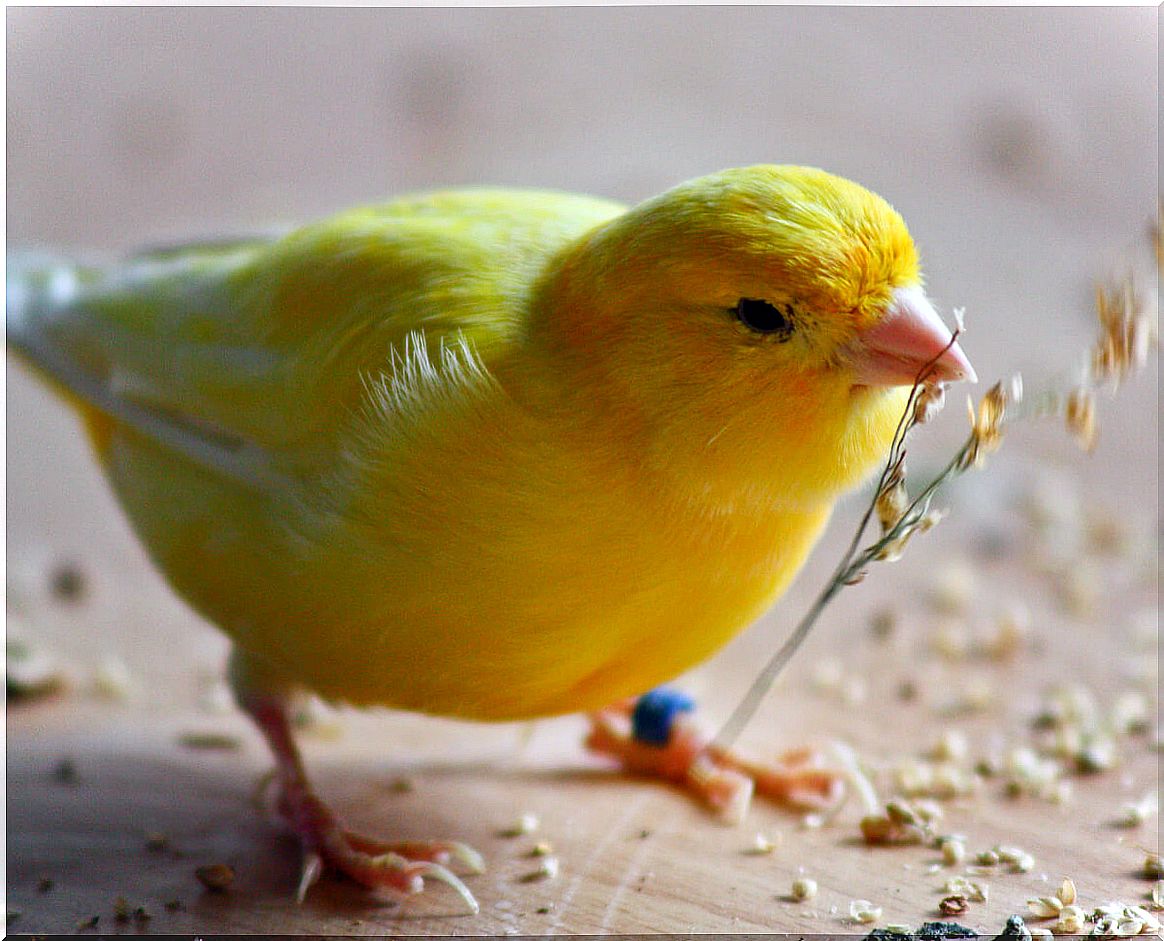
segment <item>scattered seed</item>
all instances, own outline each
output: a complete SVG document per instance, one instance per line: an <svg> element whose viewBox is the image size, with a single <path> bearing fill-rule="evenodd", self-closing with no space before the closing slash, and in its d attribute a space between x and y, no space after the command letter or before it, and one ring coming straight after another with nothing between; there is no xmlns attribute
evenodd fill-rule
<svg viewBox="0 0 1164 941"><path fill-rule="evenodd" d="M119 923L123 923L128 922L130 915L129 903L124 896L118 896L114 902L114 920Z"/></svg>
<svg viewBox="0 0 1164 941"><path fill-rule="evenodd" d="M157 831L150 831L145 836L145 848L151 852L162 852L169 846L169 838L165 833Z"/></svg>
<svg viewBox="0 0 1164 941"><path fill-rule="evenodd" d="M1099 571L1093 563L1086 562L1075 564L1060 574L1057 588L1059 599L1064 609L1072 616L1081 619L1093 614L1100 599L1103 587Z"/></svg>
<svg viewBox="0 0 1164 941"><path fill-rule="evenodd" d="M866 700L868 687L864 678L857 676L847 676L842 683L839 692L841 700L848 705L856 705Z"/></svg>
<svg viewBox="0 0 1164 941"><path fill-rule="evenodd" d="M973 567L965 560L952 560L938 570L931 585L930 598L932 605L939 611L949 614L958 614L966 610L975 590L975 573Z"/></svg>
<svg viewBox="0 0 1164 941"><path fill-rule="evenodd" d="M80 568L73 563L66 562L58 565L51 575L49 585L51 594L58 600L72 602L79 600L85 593L85 578Z"/></svg>
<svg viewBox="0 0 1164 941"><path fill-rule="evenodd" d="M1030 631L1031 616L1028 608L1020 602L1011 602L1003 610L996 619L993 633L984 646L987 654L995 660L1007 660L1013 657L1027 641Z"/></svg>
<svg viewBox="0 0 1164 941"><path fill-rule="evenodd" d="M960 865L964 860L966 853L966 847L964 842L960 840L952 839L943 841L941 845L943 864L947 866L951 866Z"/></svg>
<svg viewBox="0 0 1164 941"><path fill-rule="evenodd" d="M551 855L553 851L552 845L546 841L540 841L533 846L529 855L532 857L539 857Z"/></svg>
<svg viewBox="0 0 1164 941"><path fill-rule="evenodd" d="M889 607L881 609L874 613L870 620L870 628L875 638L883 641L888 639L894 631L897 623L897 615L893 609Z"/></svg>
<svg viewBox="0 0 1164 941"><path fill-rule="evenodd" d="M934 759L940 761L963 761L968 753L969 745L965 734L957 730L948 729L943 731L932 751Z"/></svg>
<svg viewBox="0 0 1164 941"><path fill-rule="evenodd" d="M983 903L987 903L989 896L989 885L970 880L962 876L957 876L946 881L944 891L952 895L958 895L966 897L969 901Z"/></svg>
<svg viewBox="0 0 1164 941"><path fill-rule="evenodd" d="M872 902L862 899L859 899L851 901L849 910L851 918L862 924L867 924L875 922L880 919L883 909L878 906L874 906Z"/></svg>
<svg viewBox="0 0 1164 941"><path fill-rule="evenodd" d="M553 856L546 856L541 859L538 868L522 877L521 881L526 882L531 882L557 878L560 871L560 863L558 858Z"/></svg>
<svg viewBox="0 0 1164 941"><path fill-rule="evenodd" d="M1132 918L1125 918L1117 921L1115 932L1116 936L1121 937L1130 937L1138 935L1144 930L1144 924L1140 919Z"/></svg>
<svg viewBox="0 0 1164 941"><path fill-rule="evenodd" d="M873 845L904 845L921 843L926 838L922 828L914 824L895 821L887 815L866 815L859 824L866 843Z"/></svg>
<svg viewBox="0 0 1164 941"><path fill-rule="evenodd" d="M1017 873L1025 873L1029 872L1034 868L1035 862L1035 858L1030 853L1022 853L1011 865L1011 871Z"/></svg>
<svg viewBox="0 0 1164 941"><path fill-rule="evenodd" d="M1029 932L1032 937L1049 938L1053 938L1054 934L1050 929L1040 926L1029 928Z"/></svg>
<svg viewBox="0 0 1164 941"><path fill-rule="evenodd" d="M1027 898L1027 907L1032 914L1040 918L1052 918L1057 917L1064 907L1062 902L1055 896Z"/></svg>
<svg viewBox="0 0 1164 941"><path fill-rule="evenodd" d="M779 838L774 842L767 838L764 834L756 833L752 844L744 852L749 855L767 855L772 853L776 849L780 842Z"/></svg>
<svg viewBox="0 0 1164 941"><path fill-rule="evenodd" d="M72 785L76 784L79 778L76 765L72 758L64 758L58 762L52 771L51 775L54 781L61 784Z"/></svg>
<svg viewBox="0 0 1164 941"><path fill-rule="evenodd" d="M552 906L547 905L539 907L535 910L537 914L547 914L551 912Z"/></svg>
<svg viewBox="0 0 1164 941"><path fill-rule="evenodd" d="M242 743L240 737L227 733L193 731L182 733L177 740L182 747L199 750L235 750L241 747Z"/></svg>
<svg viewBox="0 0 1164 941"><path fill-rule="evenodd" d="M971 638L967 627L962 619L954 617L946 617L939 620L931 638L932 645L937 653L947 660L955 662L965 660L969 656L971 645Z"/></svg>
<svg viewBox="0 0 1164 941"><path fill-rule="evenodd" d="M889 801L886 805L886 815L892 823L900 825L916 825L919 821L917 816L911 807L903 802L897 801Z"/></svg>
<svg viewBox="0 0 1164 941"><path fill-rule="evenodd" d="M235 874L234 868L226 864L218 863L198 867L195 872L196 877L206 889L215 892L224 892L230 887L234 880Z"/></svg>
<svg viewBox="0 0 1164 941"><path fill-rule="evenodd" d="M1110 769L1115 764L1115 752L1114 743L1107 739L1101 738L1091 742L1080 751L1076 758L1077 769L1082 773L1097 773Z"/></svg>
<svg viewBox="0 0 1164 941"><path fill-rule="evenodd" d="M816 881L810 878L801 877L793 881L791 888L791 895L797 901L806 901L816 897L818 890L818 886Z"/></svg>
<svg viewBox="0 0 1164 941"><path fill-rule="evenodd" d="M138 691L139 685L126 662L116 655L107 655L100 660L93 672L93 689L101 697L110 701L122 703L132 700Z"/></svg>
<svg viewBox="0 0 1164 941"><path fill-rule="evenodd" d="M1146 930L1159 934L1164 927L1157 918L1142 906L1131 905L1126 907L1126 913L1137 918L1143 923Z"/></svg>
<svg viewBox="0 0 1164 941"><path fill-rule="evenodd" d="M80 931L96 928L100 920L100 915L95 915L80 921L77 925L77 930Z"/></svg>
<svg viewBox="0 0 1164 941"><path fill-rule="evenodd" d="M814 666L811 675L811 682L816 689L822 691L835 691L839 689L844 677L844 670L840 661L834 658L829 658L820 661Z"/></svg>
<svg viewBox="0 0 1164 941"><path fill-rule="evenodd" d="M993 850L984 850L977 853L975 857L975 863L980 866L993 866L998 864L1000 860L998 853Z"/></svg>
<svg viewBox="0 0 1164 941"><path fill-rule="evenodd" d="M528 834L533 832L539 827L539 821L536 815L529 813L523 813L514 824L500 832L500 836L510 838Z"/></svg>
<svg viewBox="0 0 1164 941"><path fill-rule="evenodd" d="M1159 879L1164 877L1164 860L1159 853L1147 852L1145 858L1143 869L1144 876L1148 878Z"/></svg>
<svg viewBox="0 0 1164 941"><path fill-rule="evenodd" d="M1150 817L1159 812L1158 800L1155 794L1148 794L1138 801L1125 804L1121 810L1121 816L1116 820L1116 825L1128 828L1134 828L1140 826Z"/></svg>
<svg viewBox="0 0 1164 941"><path fill-rule="evenodd" d="M941 806L935 800L922 798L913 802L912 807L913 811L922 822L928 824L941 820L944 816L944 812Z"/></svg>
<svg viewBox="0 0 1164 941"><path fill-rule="evenodd" d="M1150 723L1150 705L1144 693L1138 690L1129 690L1120 694L1113 705L1109 719L1109 725L1114 733L1121 735L1141 734L1148 731Z"/></svg>
<svg viewBox="0 0 1164 941"><path fill-rule="evenodd" d="M1070 906L1074 905L1077 899L1077 894L1074 882L1069 878L1065 878L1057 892L1057 896L1065 906Z"/></svg>
<svg viewBox="0 0 1164 941"><path fill-rule="evenodd" d="M1164 879L1156 881L1151 891L1151 899L1154 906L1159 909L1164 908Z"/></svg>
<svg viewBox="0 0 1164 941"><path fill-rule="evenodd" d="M966 913L969 908L969 903L967 897L960 895L951 895L942 899L939 905L939 909L942 915L948 917L958 916Z"/></svg>
<svg viewBox="0 0 1164 941"><path fill-rule="evenodd" d="M1079 906L1067 903L1059 914L1056 926L1056 933L1065 934L1082 934L1084 925L1084 913Z"/></svg>
<svg viewBox="0 0 1164 941"><path fill-rule="evenodd" d="M47 695L62 689L66 680L66 674L52 655L43 650L33 647L25 641L10 638L5 642L6 656L6 689L10 699L29 699ZM9 628L10 632L14 626L10 619Z"/></svg>

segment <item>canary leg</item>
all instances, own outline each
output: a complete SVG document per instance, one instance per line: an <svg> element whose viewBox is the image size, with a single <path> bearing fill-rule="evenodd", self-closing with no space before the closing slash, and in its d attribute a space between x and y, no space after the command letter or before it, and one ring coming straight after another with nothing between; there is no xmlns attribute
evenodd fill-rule
<svg viewBox="0 0 1164 941"><path fill-rule="evenodd" d="M844 779L840 771L826 767L821 756L811 748L786 752L771 763L748 760L716 744L691 713L694 702L671 690L657 689L635 701L617 704L590 715L591 729L585 744L589 749L615 757L629 772L658 776L692 790L703 802L735 823L744 818L754 792L794 809L821 811L835 806L844 795Z"/></svg>
<svg viewBox="0 0 1164 941"><path fill-rule="evenodd" d="M480 855L464 844L455 842L385 841L368 838L349 831L315 793L310 784L293 737L289 715L292 696L288 687L279 683L262 683L254 666L236 655L232 662L232 684L240 707L250 716L264 736L274 756L279 813L301 841L305 857L297 895L300 902L325 869L333 869L372 889L387 888L408 894L422 892L425 879L435 879L451 886L475 914L480 909L471 892L446 864L455 859L469 872L479 872L484 868Z"/></svg>

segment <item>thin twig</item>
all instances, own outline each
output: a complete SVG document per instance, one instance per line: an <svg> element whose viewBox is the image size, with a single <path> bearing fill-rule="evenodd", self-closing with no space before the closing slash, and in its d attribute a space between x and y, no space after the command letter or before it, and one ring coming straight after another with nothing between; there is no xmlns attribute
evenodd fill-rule
<svg viewBox="0 0 1164 941"><path fill-rule="evenodd" d="M867 507L846 550L828 582L792 633L771 658L713 740L709 748L726 750L733 744L745 725L750 721L776 679L810 633L820 615L836 594L852 580L882 550L916 526L929 507L929 501L939 485L962 461L969 446L969 441L940 475L926 487L894 527L858 555L858 550L876 506L876 496ZM955 330L948 344L918 372L894 434L888 457L875 493L880 496L906 456L905 441L916 423L914 419L916 402L922 388L933 376L936 363L956 341L962 330ZM916 509L924 502L921 513L914 518Z"/></svg>

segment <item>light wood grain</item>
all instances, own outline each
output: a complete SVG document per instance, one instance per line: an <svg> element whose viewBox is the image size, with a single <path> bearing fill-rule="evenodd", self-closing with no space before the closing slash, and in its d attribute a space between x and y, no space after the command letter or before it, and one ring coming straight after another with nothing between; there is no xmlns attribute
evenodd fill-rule
<svg viewBox="0 0 1164 941"><path fill-rule="evenodd" d="M9 710L9 906L20 911L20 931L65 931L93 913L110 929L117 895L152 912L151 930L185 932L493 933L691 931L856 931L847 916L850 899L867 898L884 907L883 922L918 923L935 917L942 883L954 870L929 871L939 856L926 847L870 848L860 842L856 802L822 830L803 829L797 816L757 801L742 827L726 827L682 793L659 783L627 778L579 747L585 725L578 717L544 722L532 728L471 726L413 716L341 714L339 740L304 734L306 755L320 789L355 827L395 837L463 838L485 853L490 869L468 881L483 906L479 917L467 916L453 894L436 885L415 899L378 901L353 886L325 880L301 907L291 900L297 865L296 845L252 802L254 783L269 762L257 737L239 715L213 716L190 706L108 705L77 691L55 700ZM1086 683L1105 709L1127 684L1129 613L1154 605L1154 589L1136 578L1128 558L1099 559L1104 598L1095 616L1077 621L1059 611L1045 577L1027 571L1023 529L991 534L992 558L970 557L981 588L969 610L984 617L998 597L1026 597L1034 610L1034 639L1010 662L941 660L929 648L936 618L924 600L931 578L955 555L952 544L975 546L974 527L964 523L914 551L913 565L876 572L868 585L847 594L749 729L745 744L755 751L835 738L849 742L874 769L926 751L946 727L965 732L975 759L996 743L1031 741L1030 723L1043 691L1062 680ZM1145 848L1159 845L1155 818L1133 831L1113 826L1123 803L1159 790L1158 758L1145 735L1122 740L1117 770L1072 780L1073 796L1062 806L1033 798L1009 799L988 779L977 796L948 802L941 831L966 833L972 853L999 843L1021 845L1037 859L1033 872L988 874L991 897L959 920L986 931L1071 875L1085 904L1142 899L1150 885L1136 874ZM687 681L721 719L774 637L762 627ZM943 701L973 678L993 685L996 703L982 714L949 720L938 714ZM815 688L812 675L822 657L837 657L845 672L868 686L863 703ZM237 868L237 883L227 895L208 895L193 878L196 865L226 861ZM527 855L535 840L549 840L563 867L556 880L525 882L537 863ZM182 733L213 730L237 734L242 746L232 751L195 750L179 744ZM899 625L888 642L870 636L869 614L891 602ZM820 896L800 905L787 898L791 882L802 870L820 883ZM537 833L513 839L497 835L525 811L540 817ZM76 763L78 781L70 786L53 781L51 770L66 755ZM783 842L770 857L745 853L757 831ZM167 833L171 849L157 854L144 847L148 830ZM918 699L903 702L898 691L907 679L918 687ZM403 776L414 786L407 794L392 787ZM169 899L181 899L184 911L165 912ZM51 892L36 892L41 878L55 881Z"/></svg>
<svg viewBox="0 0 1164 941"><path fill-rule="evenodd" d="M541 185L635 201L695 174L760 160L814 163L872 186L902 211L922 249L928 288L943 308L968 308L967 350L984 379L1022 368L1029 384L1073 366L1091 336L1091 278L1123 260L1157 207L1158 17L1151 10L687 8L480 10L12 9L8 11L8 237L32 244L110 252L153 242L270 228L412 189L467 183ZM883 923L932 920L947 872L928 872L938 855L925 847L871 849L859 843L855 802L825 829L805 830L796 816L758 802L741 828L727 828L674 788L625 777L579 747L585 723L576 716L525 728L465 726L407 715L342 715L339 740L304 736L306 758L320 790L353 825L385 836L466 839L486 855L489 871L468 881L483 907L474 918L440 885L410 900L376 900L353 886L325 880L300 907L291 900L299 862L294 842L255 808L251 792L270 760L245 720L200 709L203 683L221 673L226 641L172 596L133 538L65 409L17 365L9 364L6 394L9 630L56 652L78 679L60 698L10 706L7 715L7 908L20 912L12 932L66 932L96 914L100 930L139 933L141 926L113 924L115 898L149 909L148 932L374 934L714 931L864 932L846 919L851 898L883 905ZM1099 451L1084 457L1052 425L1017 431L987 468L950 491L951 520L838 600L747 730L743 746L766 754L807 742L846 741L870 764L886 797L885 768L926 751L947 726L968 734L972 758L1031 739L1031 722L1050 686L1079 681L1108 709L1136 667L1158 723L1158 648L1135 639L1136 612L1158 626L1159 388L1155 367L1112 404L1102 401ZM1159 756L1146 735L1122 741L1117 769L1074 779L1067 804L1003 797L999 782L947 805L942 829L966 834L972 851L1007 841L1035 854L1032 873L988 875L991 897L959 920L989 933L1069 874L1086 905L1145 897L1141 847L1159 848L1158 818L1130 831L1111 826L1123 803L1160 790ZM1059 582L1030 565L1031 550L1067 546L1061 536L1039 541L1015 506L1055 479L1092 514L1110 514L1142 544L1115 556L1067 552L1097 587L1097 609L1083 617L1064 610ZM705 667L680 680L712 722L722 720L828 574L860 506L852 500L779 608ZM941 659L931 645L941 620L926 600L935 576L960 556L978 573L965 622L982 630L1006 600L1023 599L1032 611L1032 638L1010 662ZM529 810L562 862L559 879L527 884L533 838L502 839L496 832ZM911 454L911 476L931 466L963 436L962 391ZM111 705L90 692L92 671L106 654L122 659L140 686L133 702ZM45 592L46 574L62 559L79 563L88 579L82 602L59 604ZM818 665L830 657L866 689L859 703L813 684ZM995 690L991 709L949 718L941 703L978 682ZM237 867L237 884L222 896L204 893L193 869L219 860ZM233 732L242 744L235 752L192 751L177 742L189 730ZM821 884L818 898L796 905L786 895L801 868ZM899 624L888 642L872 638L869 617L890 604ZM772 856L746 855L756 831L784 839ZM76 785L56 784L51 770L68 755L79 769ZM168 852L146 850L148 830L168 834ZM415 782L410 794L391 787L403 775Z"/></svg>

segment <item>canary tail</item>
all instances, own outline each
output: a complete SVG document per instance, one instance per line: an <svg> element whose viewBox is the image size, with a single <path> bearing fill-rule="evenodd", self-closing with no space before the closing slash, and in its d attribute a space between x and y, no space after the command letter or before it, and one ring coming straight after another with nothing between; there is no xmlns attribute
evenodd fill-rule
<svg viewBox="0 0 1164 941"><path fill-rule="evenodd" d="M106 457L115 421L90 401L81 390L92 382L80 376L76 367L55 350L51 336L51 324L79 295L82 281L94 278L95 273L79 267L69 260L39 252L17 252L6 255L6 336L8 347L27 363L65 400L80 413L89 440L100 458Z"/></svg>

